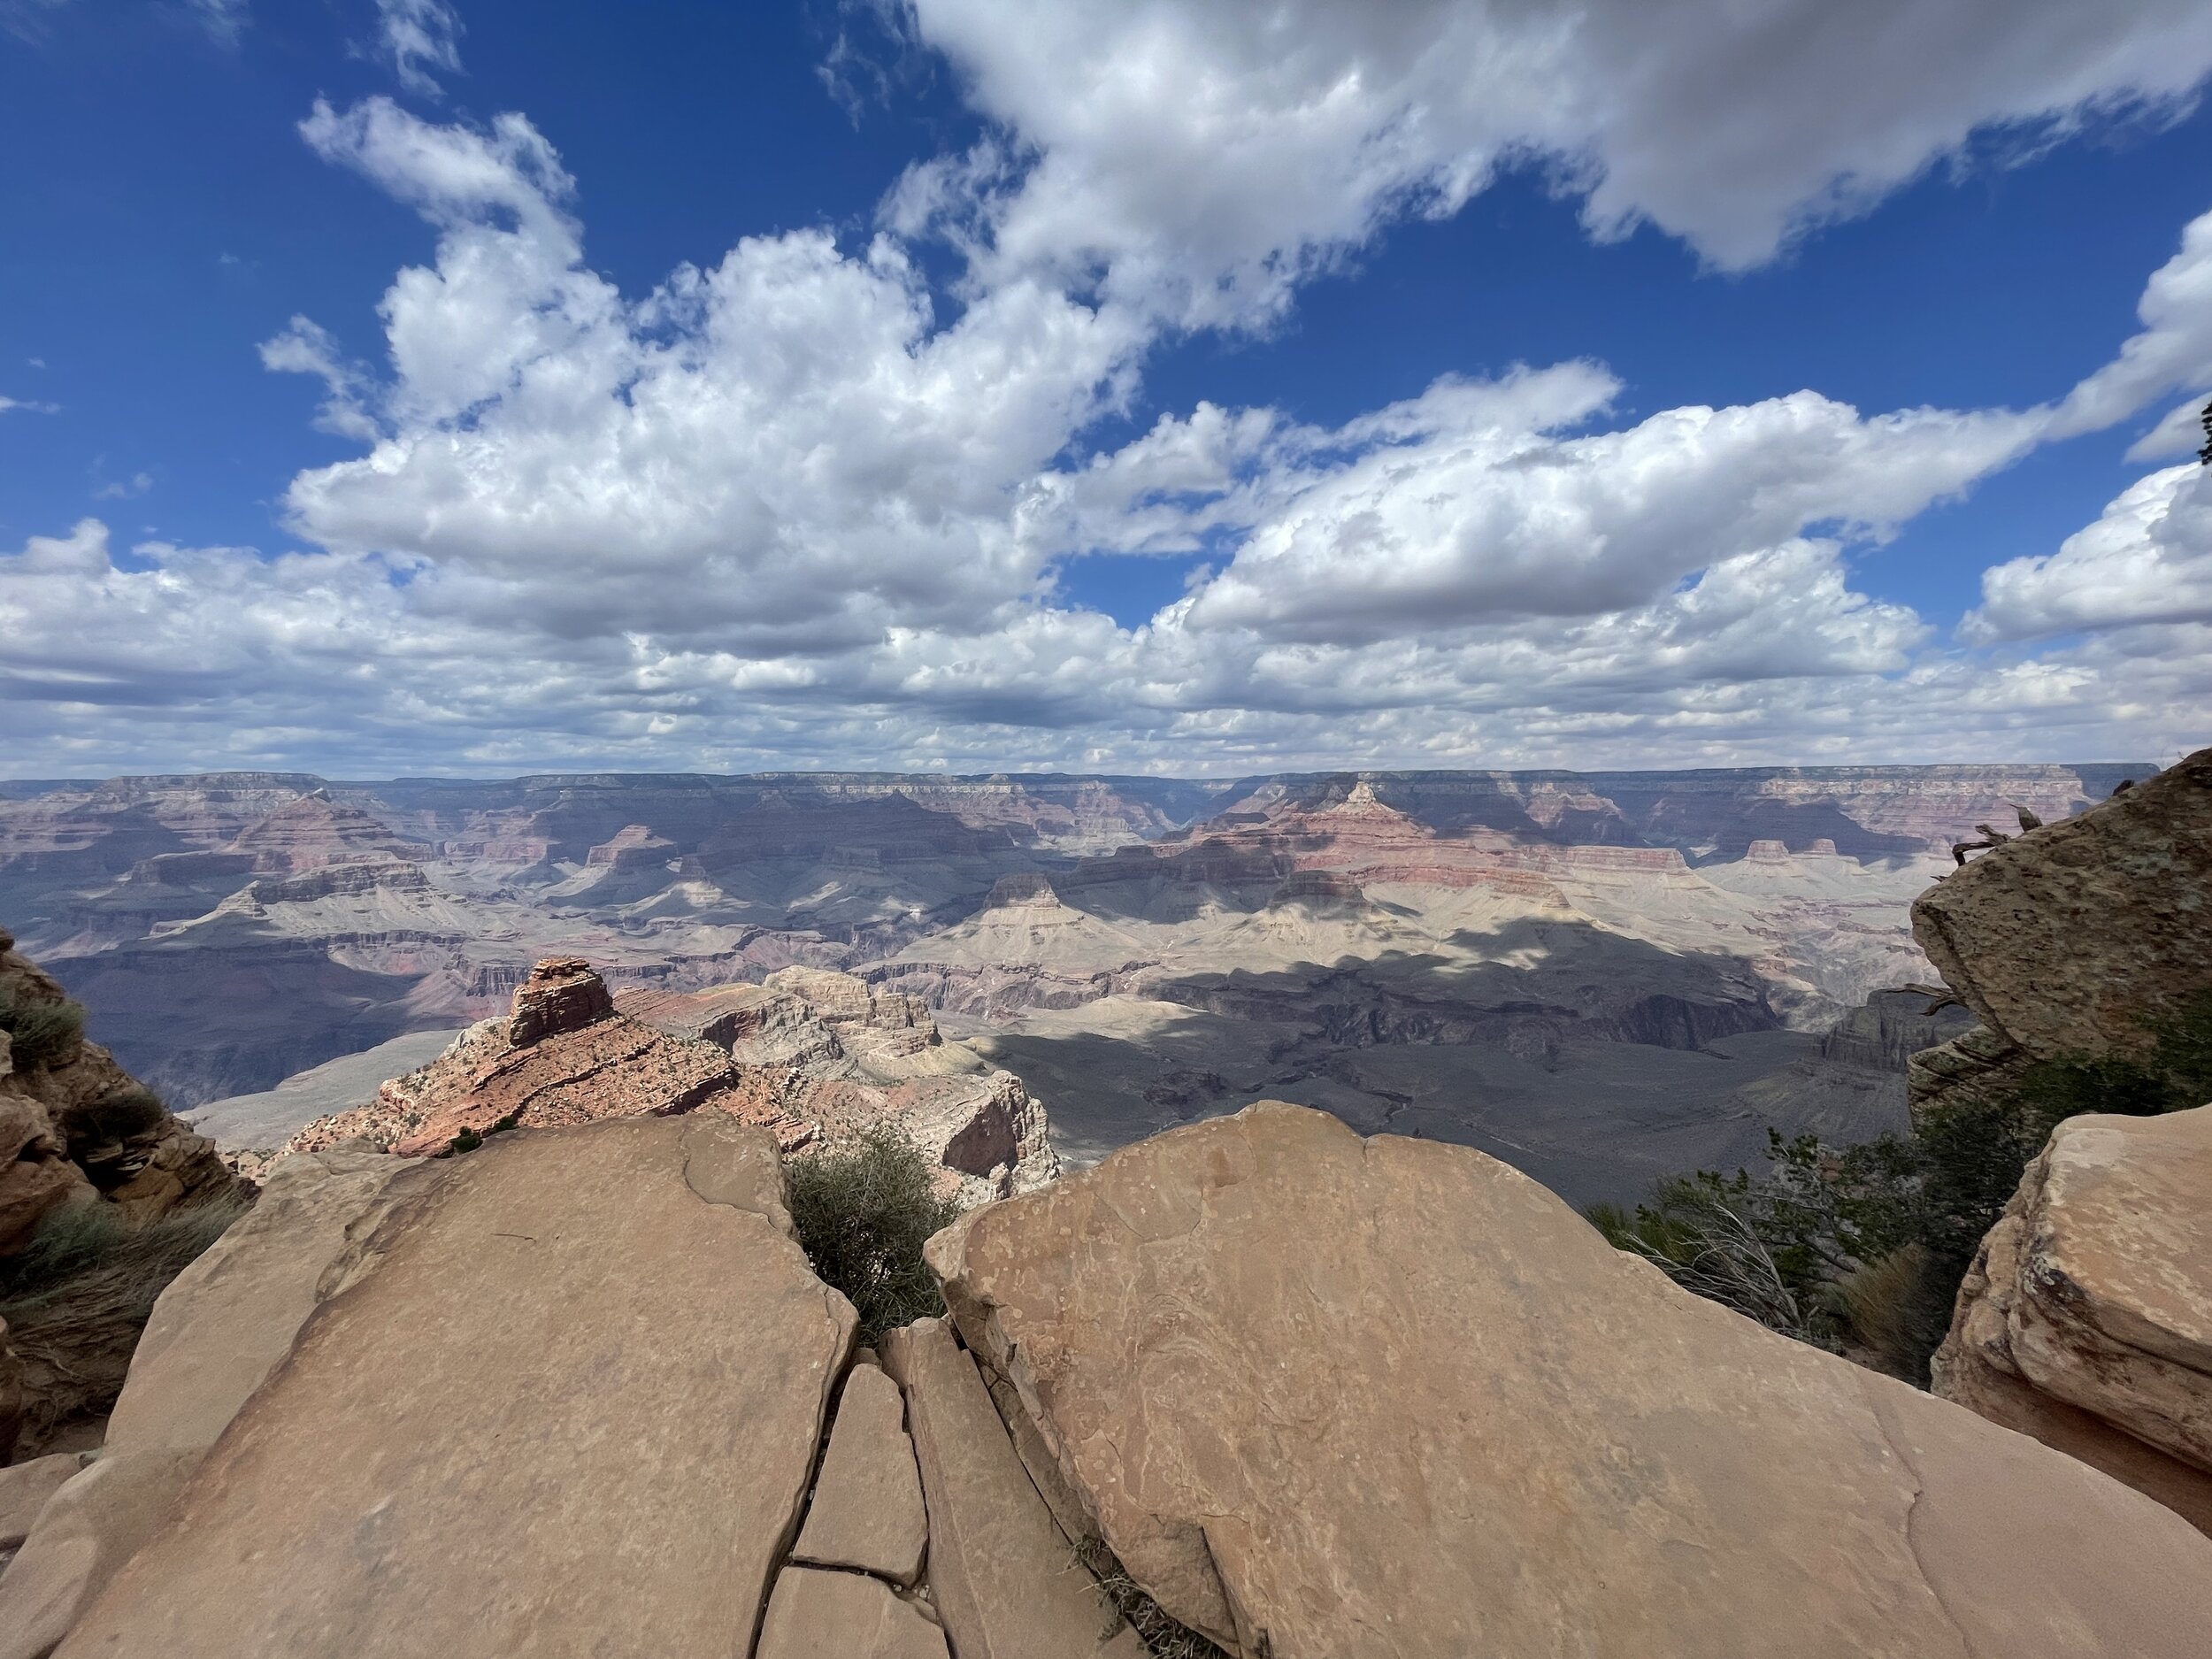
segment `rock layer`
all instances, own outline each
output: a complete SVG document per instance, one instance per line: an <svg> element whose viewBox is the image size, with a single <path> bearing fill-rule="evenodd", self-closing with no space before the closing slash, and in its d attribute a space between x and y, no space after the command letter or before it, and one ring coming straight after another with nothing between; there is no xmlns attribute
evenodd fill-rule
<svg viewBox="0 0 2212 1659"><path fill-rule="evenodd" d="M1025 1471L974 1363L943 1322L931 1319L890 1333L884 1348L884 1363L905 1390L929 1515L929 1586L958 1659L1141 1659L1145 1647L1100 1594Z"/></svg>
<svg viewBox="0 0 2212 1659"><path fill-rule="evenodd" d="M791 1559L797 1562L874 1574L901 1586L911 1586L920 1574L928 1538L927 1518L912 1448L903 1426L903 1403L900 1388L875 1364L856 1363L848 1373L805 1523Z"/></svg>
<svg viewBox="0 0 2212 1659"><path fill-rule="evenodd" d="M2139 1655L2201 1651L2212 1618L2212 1546L2170 1511L2072 1460L1692 1297L1605 1242L1554 1195L1479 1152L1433 1143L1356 1136L1325 1114L1266 1103L1223 1120L1167 1133L1036 1194L969 1213L928 1249L969 1343L1010 1382L1108 1547L1170 1614L1245 1656L1345 1659L1561 1651L1699 1655L1791 1651L1803 1655Z"/></svg>

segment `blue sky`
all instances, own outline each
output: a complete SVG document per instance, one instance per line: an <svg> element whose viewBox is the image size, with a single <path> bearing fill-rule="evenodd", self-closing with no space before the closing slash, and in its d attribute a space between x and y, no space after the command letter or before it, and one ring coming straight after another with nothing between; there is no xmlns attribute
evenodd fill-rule
<svg viewBox="0 0 2212 1659"><path fill-rule="evenodd" d="M1525 765L2166 756L2204 741L2212 676L2212 498L2177 437L2177 411L2212 388L2212 13L2182 4L1987 0L1858 31L1808 0L1585 0L1532 35L1520 8L1459 0L1264 7L1148 0L1116 14L1000 0L747 7L371 0L0 0L0 773L299 764L337 773L840 764L1240 772L1281 764Z"/></svg>

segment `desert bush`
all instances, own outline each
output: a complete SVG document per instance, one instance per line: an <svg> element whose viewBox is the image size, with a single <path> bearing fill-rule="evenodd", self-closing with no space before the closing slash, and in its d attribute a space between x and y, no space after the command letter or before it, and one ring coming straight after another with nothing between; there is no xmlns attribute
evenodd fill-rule
<svg viewBox="0 0 2212 1659"><path fill-rule="evenodd" d="M2149 1116L2212 1102L2212 994L2206 994L2173 1018L2146 1025L2155 1042L2145 1058L2066 1056L2032 1066L2012 1087L1961 1099L1922 1113L1909 1134L1833 1148L1808 1134L1789 1141L1770 1130L1770 1168L1761 1175L1701 1171L1662 1181L1632 1215L1613 1205L1585 1212L1612 1243L1651 1259L1679 1284L1795 1338L1832 1348L1857 1346L1924 1386L1930 1360L1947 1333L1958 1289L1979 1246L2060 1122L2085 1112Z"/></svg>
<svg viewBox="0 0 2212 1659"><path fill-rule="evenodd" d="M19 1070L27 1071L50 1065L69 1058L81 1041L86 1011L74 1001L47 1002L25 998L12 991L0 991L0 1029L7 1032L11 1039L12 1064Z"/></svg>
<svg viewBox="0 0 2212 1659"><path fill-rule="evenodd" d="M135 1225L125 1220L112 1203L88 1199L65 1205L44 1217L25 1250L0 1263L0 1320L5 1320L10 1344L25 1363L27 1420L16 1455L29 1456L59 1427L72 1421L100 1417L112 1407L140 1335L161 1292L244 1211L245 1204L231 1199L184 1209Z"/></svg>
<svg viewBox="0 0 2212 1659"><path fill-rule="evenodd" d="M127 1140L158 1129L167 1115L165 1106L152 1091L134 1082L127 1082L99 1096L68 1108L62 1113L62 1126L74 1154L78 1148Z"/></svg>
<svg viewBox="0 0 2212 1659"><path fill-rule="evenodd" d="M922 1257L922 1244L959 1214L958 1203L934 1193L930 1166L921 1153L894 1130L878 1125L850 1143L787 1162L787 1202L799 1240L820 1278L847 1296L860 1317L860 1340L872 1344L887 1330L945 1311L941 1295Z"/></svg>

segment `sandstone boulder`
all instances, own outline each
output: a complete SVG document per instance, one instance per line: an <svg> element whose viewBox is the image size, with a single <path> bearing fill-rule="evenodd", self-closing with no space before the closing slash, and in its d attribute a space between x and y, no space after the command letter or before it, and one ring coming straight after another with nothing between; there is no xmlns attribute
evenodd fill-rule
<svg viewBox="0 0 2212 1659"><path fill-rule="evenodd" d="M899 1386L874 1364L856 1363L847 1376L803 1532L791 1558L796 1562L872 1573L899 1586L911 1586L920 1574L928 1538L927 1520L912 1448L903 1426L903 1402Z"/></svg>
<svg viewBox="0 0 2212 1659"><path fill-rule="evenodd" d="M817 1279L783 1227L773 1145L718 1113L674 1119L648 1117L492 1139L478 1152L418 1170L420 1183L365 1241L352 1281L317 1308L286 1358L242 1409L178 1498L161 1530L111 1581L60 1649L65 1655L163 1653L169 1659L526 1653L547 1659L628 1653L725 1658L747 1651L776 1564L797 1524L831 1392L852 1346L853 1310Z"/></svg>
<svg viewBox="0 0 2212 1659"><path fill-rule="evenodd" d="M1555 1195L1479 1151L1430 1141L1359 1137L1325 1113L1270 1102L1118 1151L1091 1171L962 1217L928 1248L969 1345L1013 1386L1105 1543L1169 1614L1248 1659L1420 1659L1482 1654L2055 1655L2207 1653L2212 1623L2212 1545L2171 1512L2089 1468L1939 1401L1781 1337L1676 1288L1648 1264L1615 1250ZM947 1543L932 1486L932 1584ZM912 1396L926 1486L933 1438Z"/></svg>
<svg viewBox="0 0 2212 1659"><path fill-rule="evenodd" d="M2212 1533L2212 1106L2157 1118L2082 1116L2062 1124L1983 1245L1957 1302L1952 1330L1932 1363L1936 1392L2094 1464L2158 1498Z"/></svg>
<svg viewBox="0 0 2212 1659"><path fill-rule="evenodd" d="M2032 1060L2146 1050L2153 1041L2144 1022L2173 1014L2212 986L2212 749L2204 749L2078 817L2043 826L1980 856L1920 897L1913 907L1914 935L1951 988L1975 1015L1985 1033L1965 1056L1934 1049L1916 1065L1916 1106L2001 1067L2009 1053Z"/></svg>
<svg viewBox="0 0 2212 1659"><path fill-rule="evenodd" d="M52 1494L83 1468L87 1455L78 1453L53 1454L0 1469L0 1566L4 1566L27 1537L34 1521Z"/></svg>

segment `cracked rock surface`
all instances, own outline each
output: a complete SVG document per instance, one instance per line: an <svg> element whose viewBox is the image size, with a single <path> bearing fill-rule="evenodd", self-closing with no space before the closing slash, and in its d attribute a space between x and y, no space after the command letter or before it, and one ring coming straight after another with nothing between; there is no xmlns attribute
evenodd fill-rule
<svg viewBox="0 0 2212 1659"><path fill-rule="evenodd" d="M750 1650L771 1578L796 1527L831 1395L852 1346L853 1310L817 1279L787 1232L773 1141L715 1113L686 1118L646 1118L497 1137L396 1207L366 1242L362 1271L314 1311L282 1363L245 1404L169 1509L166 1522L86 1613L60 1650L64 1655L158 1653L169 1659L526 1654L550 1659L623 1653L725 1659Z"/></svg>
<svg viewBox="0 0 2212 1659"><path fill-rule="evenodd" d="M1649 1265L1615 1250L1555 1194L1472 1148L1356 1133L1322 1112L1270 1102L1138 1144L1041 1192L969 1213L928 1248L968 1345L1010 1385L1109 1548L1166 1612L1236 1653L1279 1659L1434 1659L1482 1653L1849 1655L2176 1655L2212 1651L2212 1544L2171 1512L2090 1468L1955 1407L1783 1338L1676 1288Z"/></svg>

